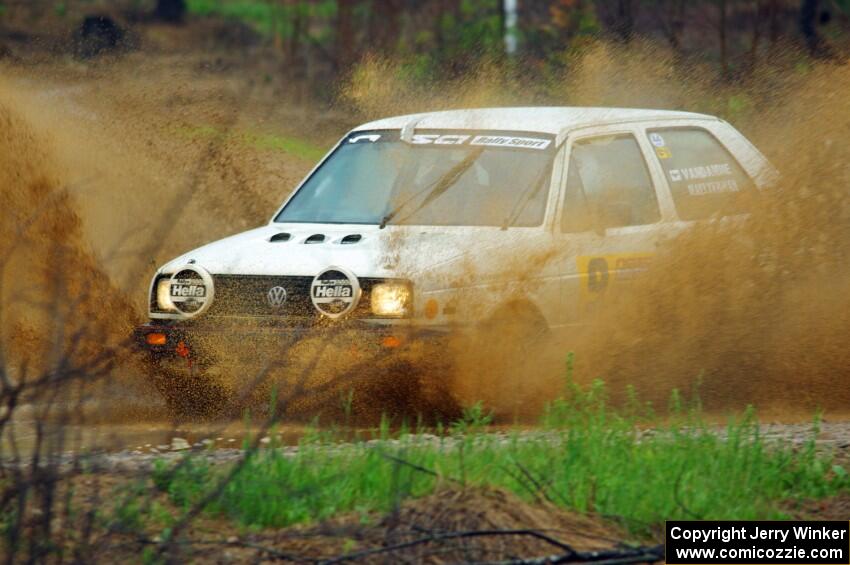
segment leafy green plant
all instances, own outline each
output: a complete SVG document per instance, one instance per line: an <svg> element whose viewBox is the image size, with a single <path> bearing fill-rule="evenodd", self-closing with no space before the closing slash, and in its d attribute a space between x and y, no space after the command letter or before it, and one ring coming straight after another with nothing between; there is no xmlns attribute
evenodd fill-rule
<svg viewBox="0 0 850 565"><path fill-rule="evenodd" d="M172 501L181 506L186 507L202 496L213 474L209 465L202 459L188 457L176 465L171 465L161 460L156 461L151 477L154 486L163 492L168 493Z"/></svg>
<svg viewBox="0 0 850 565"><path fill-rule="evenodd" d="M457 434L480 433L493 421L493 413L485 410L483 403L477 400L472 406L466 407L462 410L462 417L451 425L451 431Z"/></svg>

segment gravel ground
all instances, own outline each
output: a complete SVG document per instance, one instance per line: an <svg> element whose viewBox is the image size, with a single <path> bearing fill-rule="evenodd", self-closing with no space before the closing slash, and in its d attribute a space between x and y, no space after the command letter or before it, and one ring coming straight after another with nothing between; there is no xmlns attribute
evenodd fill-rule
<svg viewBox="0 0 850 565"><path fill-rule="evenodd" d="M103 471L140 472L150 470L158 459L174 463L190 452L212 464L224 464L238 460L246 451L241 448L242 440L222 437L204 439L193 443L175 435L168 443L142 445L136 449L107 452L93 450L82 454L78 452L66 452L61 456L62 464L69 464L82 458L90 468ZM836 455L840 460L850 460L850 421L822 423L815 442L820 451ZM393 449L413 441L418 446L429 445L451 449L456 445L458 439L451 437L440 437L430 434L420 434L402 439L370 440L359 443L341 443L328 446L329 449L342 451L357 446L364 446L368 449ZM789 442L800 447L812 437L812 424L780 424L772 423L760 425L762 436L769 442ZM277 438L267 436L260 439L259 448L263 450L275 449L286 456L294 456L299 449L296 445L282 446ZM529 430L519 432L519 441L558 440L557 433ZM487 434L487 438L507 444L514 440L514 432L497 431ZM725 436L725 429L717 427L717 435ZM648 429L644 434L657 433Z"/></svg>

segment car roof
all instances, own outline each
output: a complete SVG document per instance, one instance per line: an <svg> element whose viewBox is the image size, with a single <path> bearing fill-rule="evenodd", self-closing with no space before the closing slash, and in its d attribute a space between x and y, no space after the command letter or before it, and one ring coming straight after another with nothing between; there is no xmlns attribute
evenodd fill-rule
<svg viewBox="0 0 850 565"><path fill-rule="evenodd" d="M354 131L386 129L400 129L412 127L419 129L462 129L542 132L556 135L570 129L586 126L639 121L656 121L676 119L701 119L718 120L710 115L679 111L596 107L503 107L454 110L414 114L386 118L370 122L357 127Z"/></svg>

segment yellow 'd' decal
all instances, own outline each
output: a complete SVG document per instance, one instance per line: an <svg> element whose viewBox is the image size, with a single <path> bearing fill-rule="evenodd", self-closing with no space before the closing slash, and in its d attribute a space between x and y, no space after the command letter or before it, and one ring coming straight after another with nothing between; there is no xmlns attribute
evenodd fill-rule
<svg viewBox="0 0 850 565"><path fill-rule="evenodd" d="M625 253L619 254L588 256L580 256L576 258L580 284L582 301L594 301L604 296L607 290L614 284L631 280L647 269L653 257L653 253Z"/></svg>

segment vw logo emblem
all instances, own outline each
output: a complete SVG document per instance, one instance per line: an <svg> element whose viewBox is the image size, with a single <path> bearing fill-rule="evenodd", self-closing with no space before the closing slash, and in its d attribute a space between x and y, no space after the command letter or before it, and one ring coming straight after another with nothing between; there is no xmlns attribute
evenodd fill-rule
<svg viewBox="0 0 850 565"><path fill-rule="evenodd" d="M284 287L276 286L270 289L267 294L267 302L271 308L277 310L283 307L287 299L287 293Z"/></svg>

